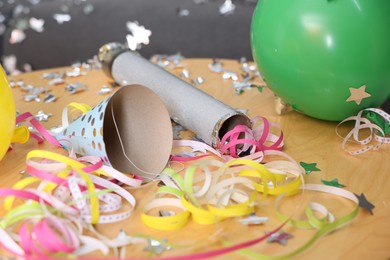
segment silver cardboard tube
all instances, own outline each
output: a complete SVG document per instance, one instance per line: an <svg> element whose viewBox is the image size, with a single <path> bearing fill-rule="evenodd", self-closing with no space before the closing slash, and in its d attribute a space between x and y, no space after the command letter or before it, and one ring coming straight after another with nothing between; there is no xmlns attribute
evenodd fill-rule
<svg viewBox="0 0 390 260"><path fill-rule="evenodd" d="M118 51L118 44L113 46L112 43L102 47L99 51L99 57L107 71L117 83L123 86L133 84L140 84L154 91L161 99L166 106L171 117L174 121L193 132L206 143L218 148L220 140L226 132L230 130L236 125L241 124L251 126L250 119L245 115L237 111L175 76L159 66L152 63L139 55L127 50ZM107 49L115 50L113 56L107 59Z"/></svg>

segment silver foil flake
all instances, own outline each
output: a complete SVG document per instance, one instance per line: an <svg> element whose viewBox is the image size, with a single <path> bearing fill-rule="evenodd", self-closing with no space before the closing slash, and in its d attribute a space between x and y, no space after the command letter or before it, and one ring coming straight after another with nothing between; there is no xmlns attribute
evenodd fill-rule
<svg viewBox="0 0 390 260"><path fill-rule="evenodd" d="M245 225L256 225L263 224L269 220L269 218L268 217L264 217L258 216L254 213L252 213L245 218L239 220L239 222Z"/></svg>
<svg viewBox="0 0 390 260"><path fill-rule="evenodd" d="M187 69L183 69L180 74L180 77L187 79L189 79L190 75L189 71Z"/></svg>
<svg viewBox="0 0 390 260"><path fill-rule="evenodd" d="M110 93L111 91L112 93L112 88L105 85L102 85L101 88L97 93L97 94L101 94L101 95Z"/></svg>
<svg viewBox="0 0 390 260"><path fill-rule="evenodd" d="M65 87L65 90L69 92L71 94L75 94L79 92L81 92L87 90L87 86L83 84L79 83L73 83L75 84L70 84Z"/></svg>
<svg viewBox="0 0 390 260"><path fill-rule="evenodd" d="M231 79L235 81L239 80L238 79L238 74L235 72L229 70L225 70L222 76L223 79Z"/></svg>
<svg viewBox="0 0 390 260"><path fill-rule="evenodd" d="M25 96L24 94L25 102L29 102L34 101L39 102L41 101L39 97L39 95L35 94L26 94Z"/></svg>
<svg viewBox="0 0 390 260"><path fill-rule="evenodd" d="M164 239L160 241L152 239L148 239L148 244L146 248L143 250L150 252L151 254L155 254L159 255L165 251L170 250L171 250L171 246L167 245L166 239Z"/></svg>
<svg viewBox="0 0 390 260"><path fill-rule="evenodd" d="M173 68L181 68L185 66L181 63L181 62L184 57L179 53L177 53L173 55L165 55L159 54L153 55L150 59L151 62L156 64L161 67L166 67L170 66Z"/></svg>
<svg viewBox="0 0 390 260"><path fill-rule="evenodd" d="M45 79L49 79L62 78L62 75L58 73L54 72L45 72L47 73L43 73L42 76Z"/></svg>
<svg viewBox="0 0 390 260"><path fill-rule="evenodd" d="M52 80L48 82L48 86L49 84L50 86L64 84L65 82L65 80L63 78L59 77L55 78L52 79Z"/></svg>
<svg viewBox="0 0 390 260"><path fill-rule="evenodd" d="M44 30L44 26L45 22L44 19L40 19L33 17L32 16L29 20L29 24L30 28L37 32L43 32Z"/></svg>
<svg viewBox="0 0 390 260"><path fill-rule="evenodd" d="M222 64L219 60L215 59L213 59L212 63L208 65L209 69L214 72L217 73L221 73L223 71Z"/></svg>
<svg viewBox="0 0 390 260"><path fill-rule="evenodd" d="M9 38L9 43L12 44L21 43L26 37L26 36L23 30L17 29L13 29L11 33L10 40Z"/></svg>
<svg viewBox="0 0 390 260"><path fill-rule="evenodd" d="M223 4L219 7L219 13L222 15L229 15L234 13L236 7L235 3L234 5L231 0L225 0Z"/></svg>
<svg viewBox="0 0 390 260"><path fill-rule="evenodd" d="M77 77L86 75L86 73L81 71L82 70L78 67L74 67L76 68L73 68L73 70L69 71L66 72L66 76L71 77Z"/></svg>
<svg viewBox="0 0 390 260"><path fill-rule="evenodd" d="M44 103L51 103L56 101L57 99L57 97L52 94L47 94L44 98Z"/></svg>
<svg viewBox="0 0 390 260"><path fill-rule="evenodd" d="M204 81L203 77L199 76L197 77L192 81L194 85L197 85L195 86L202 84Z"/></svg>
<svg viewBox="0 0 390 260"><path fill-rule="evenodd" d="M52 113L50 113L46 114L43 110L39 110L37 114L37 115L34 116L37 120L41 122L43 121L47 122L48 120L52 115Z"/></svg>
<svg viewBox="0 0 390 260"><path fill-rule="evenodd" d="M61 13L57 13L53 15L53 17L57 22L58 24L62 24L66 22L69 22L71 20L71 16L68 14Z"/></svg>
<svg viewBox="0 0 390 260"><path fill-rule="evenodd" d="M190 12L188 9L180 8L178 8L177 11L177 16L180 18L184 17L189 16Z"/></svg>

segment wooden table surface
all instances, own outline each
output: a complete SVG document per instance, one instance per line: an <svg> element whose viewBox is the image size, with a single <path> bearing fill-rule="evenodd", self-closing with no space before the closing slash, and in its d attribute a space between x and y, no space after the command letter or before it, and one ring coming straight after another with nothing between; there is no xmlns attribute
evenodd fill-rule
<svg viewBox="0 0 390 260"><path fill-rule="evenodd" d="M306 183L321 183L321 180L331 180L338 177L339 182L346 185L346 189L357 194L363 193L375 206L373 216L361 208L357 217L351 224L323 237L312 247L300 254L297 259L390 259L390 162L390 145L385 145L378 151L352 156L343 151L341 145L342 140L335 133L336 123L317 120L295 112L279 115L275 112L274 97L271 91L265 87L261 93L254 88L240 95L236 95L231 80L222 79L221 74L213 73L208 67L212 59L185 59L183 62L192 79L201 75L205 82L197 87L231 106L240 109L247 109L250 117L261 115L280 125L285 135L285 152L291 156L298 162L315 162L320 170L306 176ZM221 238L236 243L260 237L266 231L274 228L281 223L273 212L273 198L269 197L263 203L262 207L257 211L258 215L270 216L270 221L264 225L254 226L244 226L235 219L226 220L216 225L204 226L197 224L190 220L184 228L178 231L159 231L146 227L142 222L139 214L144 206L154 195L157 183L151 183L138 189L130 190L137 200L137 206L132 217L119 223L103 225L97 225L98 230L111 237L115 237L121 227L130 235L141 234L159 238L167 238L170 243L184 245L185 247L164 252L161 256L174 256L222 248ZM79 82L87 85L89 90L72 95L64 90L66 84L49 86L47 79L42 78L43 72L63 72L71 68L56 68L8 77L12 80L22 80L37 87L46 87L59 98L54 103L33 102L25 103L22 92L18 87L13 90L16 107L19 112L30 112L35 114L40 110L54 115L46 122L41 122L46 129L61 125L61 111L69 102L82 102L93 106L108 96L97 94L103 84L107 85L112 81L99 70L88 70L87 75L74 78L66 78L66 83ZM22 177L21 172L25 167L25 159L28 152L35 149L49 150L62 154L67 154L64 150L57 148L46 142L39 144L33 139L25 144L15 144L13 150L8 152L0 163L0 187L10 187ZM292 251L302 245L313 236L314 230L301 230L288 226L283 231L293 234L295 238L289 239L286 246L264 242L250 248L256 252L271 255L281 255ZM320 200L331 209L336 217L344 215L353 210L353 205L337 198L315 194L313 198ZM148 252L143 250L145 245L128 246L127 257L148 257ZM222 60L225 69L240 72L240 62L233 60ZM231 259L246 258L237 253L230 253L220 259ZM180 69L171 69L172 73L179 75ZM1 206L0 215L6 214ZM91 256L103 256L97 253ZM341 129L347 130L347 125Z"/></svg>

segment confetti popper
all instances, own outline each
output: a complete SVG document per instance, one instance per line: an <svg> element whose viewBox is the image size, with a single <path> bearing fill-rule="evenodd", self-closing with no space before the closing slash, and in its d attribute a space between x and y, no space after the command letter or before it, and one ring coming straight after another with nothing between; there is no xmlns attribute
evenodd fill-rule
<svg viewBox="0 0 390 260"><path fill-rule="evenodd" d="M140 84L153 90L161 99L165 104L172 119L179 124L193 132L206 143L215 147L219 145L220 138L228 131L238 124L251 126L250 119L245 115L228 106L170 73L133 52L130 51L121 44L117 43L110 43L101 47L99 51L99 59L103 64L104 71L120 85Z"/></svg>
<svg viewBox="0 0 390 260"><path fill-rule="evenodd" d="M55 137L66 149L71 150L80 155L92 155L100 157L105 164L125 173L134 173L140 176L145 180L151 180L159 174L167 164L171 152L173 135L171 123L168 112L160 99L154 92L147 88L140 85L132 85L123 87L73 122Z"/></svg>

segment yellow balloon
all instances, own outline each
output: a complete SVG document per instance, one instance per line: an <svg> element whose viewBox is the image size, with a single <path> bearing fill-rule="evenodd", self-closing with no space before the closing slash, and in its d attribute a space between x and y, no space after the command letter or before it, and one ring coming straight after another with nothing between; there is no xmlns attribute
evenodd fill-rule
<svg viewBox="0 0 390 260"><path fill-rule="evenodd" d="M11 142L15 142L24 143L28 140L29 136L29 132L27 128L23 126L15 128L16 115L15 106L13 97L11 89L6 75L3 69L0 64L0 121L0 162L8 150Z"/></svg>

